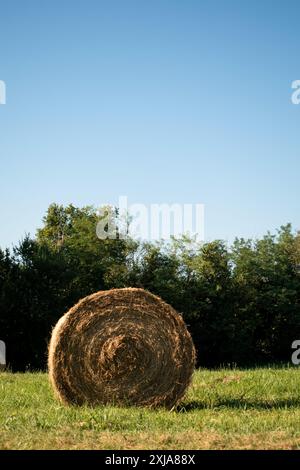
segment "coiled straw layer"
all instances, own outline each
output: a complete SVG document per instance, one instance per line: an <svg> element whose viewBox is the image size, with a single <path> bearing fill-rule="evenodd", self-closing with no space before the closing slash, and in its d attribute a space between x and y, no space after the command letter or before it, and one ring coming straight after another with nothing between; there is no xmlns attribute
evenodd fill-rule
<svg viewBox="0 0 300 470"><path fill-rule="evenodd" d="M62 402L79 405L86 404L90 405L107 404L148 406L152 407L163 406L169 409L178 403L183 396L190 382L195 363L195 351L191 337L180 315L169 305L156 296L142 289L126 288L98 292L83 299L59 320L53 331L49 348L48 366L51 382L57 395Z"/></svg>

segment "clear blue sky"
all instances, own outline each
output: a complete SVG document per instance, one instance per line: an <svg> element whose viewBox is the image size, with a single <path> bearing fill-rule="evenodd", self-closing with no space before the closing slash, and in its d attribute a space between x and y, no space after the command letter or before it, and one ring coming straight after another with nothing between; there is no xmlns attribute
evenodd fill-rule
<svg viewBox="0 0 300 470"><path fill-rule="evenodd" d="M206 238L231 240L236 236L259 236L288 222L300 229L299 139L300 107L291 103L291 82L300 78L300 5L299 1L253 0L243 1L159 0L119 1L83 0L21 1L0 2L0 78L7 84L7 104L0 107L0 150L1 166L0 209L1 218L0 247L10 246L29 232L33 235L50 203L85 205L118 202L118 195L127 195L130 203L204 203L206 208Z"/></svg>

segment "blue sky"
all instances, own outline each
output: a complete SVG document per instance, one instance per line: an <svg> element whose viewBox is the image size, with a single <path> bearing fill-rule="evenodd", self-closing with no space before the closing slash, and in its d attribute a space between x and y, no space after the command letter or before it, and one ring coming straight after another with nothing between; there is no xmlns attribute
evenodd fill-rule
<svg viewBox="0 0 300 470"><path fill-rule="evenodd" d="M7 104L0 107L0 152L1 166L0 211L1 216L0 247L12 246L28 232L33 235L50 203L98 206L103 203L117 203L119 195L127 195L130 203L205 203L205 231L207 239L222 238L230 241L236 236L259 236L288 222L300 229L299 139L300 107L291 103L291 82L300 78L299 50L300 36L299 20L300 4L296 1L233 1L169 0L135 1L53 0L49 2L12 0L0 3L0 77L7 85Z"/></svg>

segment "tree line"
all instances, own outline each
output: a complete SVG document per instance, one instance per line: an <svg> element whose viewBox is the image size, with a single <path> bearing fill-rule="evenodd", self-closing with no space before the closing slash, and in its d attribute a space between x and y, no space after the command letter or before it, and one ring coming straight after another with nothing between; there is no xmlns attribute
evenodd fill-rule
<svg viewBox="0 0 300 470"><path fill-rule="evenodd" d="M292 342L300 336L300 235L293 232L291 225L282 226L275 234L268 233L260 239L236 239L230 247L222 239L200 244L187 236L167 242L139 242L129 238L99 240L96 235L96 225L99 218L98 212L92 207L78 208L72 205L65 207L53 203L48 209L43 221L43 225L34 238L27 236L12 250L0 250L0 338L6 342L8 363L11 369L17 371L46 369L47 347L52 328L60 317L81 298L98 290L131 286L142 287L160 296L182 314L196 345L198 366L213 367L224 365L250 366L269 363L290 361ZM117 210L112 210L111 216L117 224L118 215Z"/></svg>

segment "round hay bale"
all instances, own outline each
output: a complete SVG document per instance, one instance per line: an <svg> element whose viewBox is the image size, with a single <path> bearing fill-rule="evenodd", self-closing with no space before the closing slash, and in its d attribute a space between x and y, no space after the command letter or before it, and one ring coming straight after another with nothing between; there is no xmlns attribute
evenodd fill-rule
<svg viewBox="0 0 300 470"><path fill-rule="evenodd" d="M190 335L181 316L169 305L156 296L142 289L134 288L125 288L98 292L83 299L59 320L53 331L50 343L48 363L51 382L57 395L62 402L79 405L86 404L90 405L107 404L148 406L150 407L163 406L169 409L176 405L183 396L190 382L195 364L195 349Z"/></svg>

